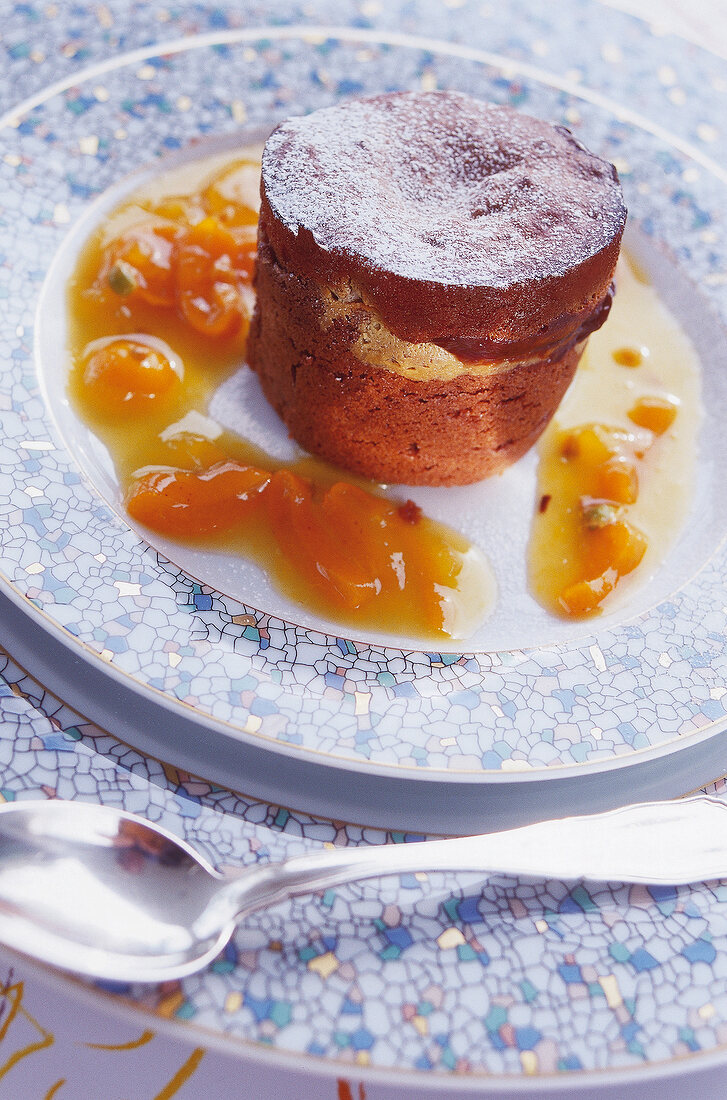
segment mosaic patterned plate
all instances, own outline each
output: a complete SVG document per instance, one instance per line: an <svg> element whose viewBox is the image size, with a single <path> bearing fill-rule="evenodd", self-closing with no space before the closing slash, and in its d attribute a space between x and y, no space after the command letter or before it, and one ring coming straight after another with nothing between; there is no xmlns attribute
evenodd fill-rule
<svg viewBox="0 0 727 1100"><path fill-rule="evenodd" d="M557 79L462 48L445 50L353 29L344 37L271 29L184 40L183 48L118 57L106 72L80 73L74 83L5 121L8 276L3 469L7 488L2 565L9 595L60 645L49 682L69 676L64 650L82 660L79 703L108 724L112 682L114 719L123 703L129 741L214 778L315 810L383 824L445 829L471 827L477 817L537 815L569 798L574 807L614 800L612 774L619 772L619 793L664 784L669 794L689 786L685 774L706 779L725 716L718 686L724 654L720 616L723 520L716 506L725 461L719 411L725 408L719 319L704 311L721 305L719 234L709 217L724 185L701 147L625 111L579 85L574 76ZM496 619L473 652L423 652L378 638L360 641L284 612L292 610L210 582L210 562L186 562L170 548L152 549L126 526L63 399L62 314L63 260L94 214L94 202L128 174L185 155L193 142L202 149L244 140L292 110L305 110L361 91L390 87L453 86L562 120L621 167L639 249L666 299L675 301L703 356L706 420L693 519L672 558L624 615L573 631L533 615L521 599ZM39 395L30 337L39 290L50 260L60 254L35 322L42 386ZM405 816L390 816L404 789ZM685 277L700 282L700 294L691 291ZM338 794L344 782L349 795L343 808Z"/></svg>
<svg viewBox="0 0 727 1100"><path fill-rule="evenodd" d="M448 829L611 803L643 790L675 793L713 778L725 717L724 515L718 505L727 462L721 421L727 404L721 317L725 305L723 231L711 214L723 201L724 173L716 164L721 133L692 94L689 70L674 56L674 83L625 95L618 63L584 53L580 70L554 76L528 62L367 29L297 31L279 27L222 30L118 56L46 91L2 119L3 325L1 386L3 543L0 555L4 597L19 609L16 654L45 653L44 674L51 687L72 684L74 702L142 748L219 781L312 810L387 826ZM356 639L265 599L258 601L211 582L206 561L187 566L173 550L151 548L124 522L63 397L63 268L99 199L128 175L200 148L244 141L291 111L304 111L360 92L389 87L455 87L564 122L621 168L633 225L632 245L696 341L704 363L704 423L694 507L684 535L668 561L625 611L573 629L533 614L526 597L507 602L471 652L429 652L377 638ZM664 129L665 108L675 87L686 97L671 133ZM39 648L33 631L41 629L48 642Z"/></svg>
<svg viewBox="0 0 727 1100"><path fill-rule="evenodd" d="M3 21L0 136L0 417L1 607L7 647L41 679L41 688L8 659L1 667L3 797L77 797L109 801L163 822L223 867L290 855L326 843L368 843L384 835L342 820L401 829L387 839L405 843L415 830L461 828L622 801L636 793L682 793L724 773L727 646L723 496L725 464L722 326L727 310L727 240L718 213L725 205L724 62L601 6L567 0L546 12L533 0L504 5L321 3L315 13L348 29L285 26L311 22L310 13L280 2L244 12L238 5L115 3L12 7ZM703 357L705 418L693 520L662 574L625 616L562 636L513 619L475 653L426 652L343 637L256 606L195 578L138 539L91 476L48 371L53 318L36 312L49 269L106 190L163 158L184 156L191 141L234 142L286 115L371 89L457 87L563 121L619 165L632 215L634 247L692 336ZM493 878L484 883L431 875L336 890L258 915L207 973L160 988L62 986L72 1003L122 1004L135 1018L237 1056L250 1095L379 1100L611 1088L724 1062L727 1033L727 895L721 883L666 891ZM78 710L113 729L113 738L79 716ZM73 712L46 692L48 685L76 708Z"/></svg>

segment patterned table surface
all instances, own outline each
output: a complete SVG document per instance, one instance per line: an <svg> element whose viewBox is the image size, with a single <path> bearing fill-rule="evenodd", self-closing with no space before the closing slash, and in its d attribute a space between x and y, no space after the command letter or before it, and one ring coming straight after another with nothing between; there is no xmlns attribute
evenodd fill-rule
<svg viewBox="0 0 727 1100"><path fill-rule="evenodd" d="M249 922L206 975L151 988L74 985L4 954L0 958L0 1096L78 1098L230 1096L336 1097L340 1100L399 1100L410 1095L500 1095L520 1089L530 1095L655 1096L661 1079L686 1069L679 1095L718 1095L719 1068L727 1058L727 886L716 884L673 890L517 882L500 876L483 885L430 876L336 891L276 909ZM16 662L10 636L0 663L0 798L77 798L107 802L144 814L184 836L221 868L294 854L308 847L410 838L306 815L228 790L137 752L73 710L73 698L61 701ZM420 33L449 42L506 43L515 57L557 67L563 60L533 2L513 3L518 33L508 38L502 6L476 0L316 3L143 3L13 4L0 0L0 52L6 69L0 80L0 109L5 111L106 58L183 35L272 24L325 24ZM660 18L718 51L727 44L727 20L720 5L669 4L657 5ZM656 5L617 2L602 8L574 1L566 6L603 32L603 64L622 65L618 33L634 28L625 11L652 10ZM666 60L653 75L673 107L683 94L675 66ZM711 116L696 129L707 150L720 135ZM717 780L708 792L727 799L724 781ZM727 82L713 76L713 93L724 94ZM669 59L681 49L665 34ZM707 56L689 46L692 62Z"/></svg>

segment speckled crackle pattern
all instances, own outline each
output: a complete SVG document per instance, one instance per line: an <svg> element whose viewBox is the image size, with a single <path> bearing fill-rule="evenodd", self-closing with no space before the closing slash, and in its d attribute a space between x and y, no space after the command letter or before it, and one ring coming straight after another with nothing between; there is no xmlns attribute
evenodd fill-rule
<svg viewBox="0 0 727 1100"><path fill-rule="evenodd" d="M0 519L5 529L0 566L12 585L77 641L133 680L247 735L256 734L342 762L464 771L473 776L508 769L584 765L662 745L723 719L724 617L713 610L713 593L725 568L722 556L671 601L634 620L628 628L595 634L589 641L527 651L470 655L400 652L309 632L240 605L186 578L142 543L83 480L76 457L65 453L35 383L31 348L34 304L45 271L65 232L92 200L126 173L205 134L224 135L270 123L291 108L305 109L371 88L454 86L561 119L621 166L632 218L678 252L720 311L725 297L718 261L722 230L709 217L721 182L661 136L625 123L608 108L580 96L571 73L572 92L483 61L379 42L353 27L347 37L305 40L279 29L186 43L183 52L148 53L83 79L8 122L0 175L5 266L0 267L0 294L5 294L3 363ZM720 137L695 125L696 156Z"/></svg>
<svg viewBox="0 0 727 1100"><path fill-rule="evenodd" d="M99 984L98 991L131 1002L160 1017L223 1035L243 1055L250 1044L302 1054L301 1073L323 1058L347 1073L385 1069L453 1075L452 1082L482 1074L502 1076L564 1074L577 1081L590 1070L643 1066L721 1048L727 1043L727 886L716 882L692 888L652 888L528 881L496 876L485 882L439 874L406 876L327 891L250 918L210 969L200 976L151 988ZM187 839L223 871L332 844L413 841L419 837L379 832L308 817L224 791L172 767L148 760L83 720L0 653L0 758L3 770L2 801L32 797L96 799L143 814ZM724 780L707 791L727 798Z"/></svg>
<svg viewBox="0 0 727 1100"><path fill-rule="evenodd" d="M82 646L129 678L243 731L351 761L482 772L583 763L632 754L725 722L727 627L724 548L676 596L625 625L569 646L473 655L398 652L303 630L236 603L187 578L141 543L94 492L64 449L39 391L32 352L35 303L50 259L89 201L125 173L204 134L229 134L356 93L386 87L457 87L563 121L618 163L633 215L647 233L670 244L722 319L727 311L727 244L722 220L725 153L725 64L616 13L572 0L544 9L532 0L509 4L344 2L316 4L315 21L350 25L346 36L285 33L284 23L312 24L311 9L294 4L236 5L111 3L4 6L0 46L0 322L0 571L15 590ZM395 1066L407 1075L439 1074L454 1082L484 1073L512 1078L644 1066L725 1048L727 1033L727 893L721 884L661 891L492 879L483 886L430 877L334 890L254 918L207 973L168 987L111 991L160 1015L229 1036L240 1048L299 1053L302 1069L323 1061L365 1072ZM75 797L124 805L184 835L220 867L284 856L324 844L385 840L376 832L307 817L232 794L142 756L86 723L4 658L0 689L2 797ZM449 39L453 48L396 42L400 31ZM24 112L14 105L56 81L61 88ZM153 47L184 37L185 50Z"/></svg>

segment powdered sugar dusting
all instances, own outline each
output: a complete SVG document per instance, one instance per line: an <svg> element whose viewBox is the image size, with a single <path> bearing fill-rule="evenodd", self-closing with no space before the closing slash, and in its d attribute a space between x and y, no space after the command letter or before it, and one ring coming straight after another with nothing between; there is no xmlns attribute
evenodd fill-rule
<svg viewBox="0 0 727 1100"><path fill-rule="evenodd" d="M622 227L626 210L613 166L584 149L568 131L503 107L481 103L457 92L385 94L356 100L284 122L268 139L263 158L263 184L274 215L294 234L305 226L323 251L356 255L368 265L407 278L466 286L501 286L560 274L605 248Z"/></svg>

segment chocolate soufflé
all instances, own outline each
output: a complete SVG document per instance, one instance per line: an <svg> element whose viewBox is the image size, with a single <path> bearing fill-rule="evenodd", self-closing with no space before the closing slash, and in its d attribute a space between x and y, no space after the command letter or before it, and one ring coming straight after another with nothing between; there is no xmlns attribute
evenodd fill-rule
<svg viewBox="0 0 727 1100"><path fill-rule="evenodd" d="M586 339L607 317L626 211L615 167L587 151L566 129L456 92L383 93L287 120L268 139L263 156L256 307L247 354L267 397L302 447L346 469L384 483L451 485L470 483L501 471L532 447L557 408L573 376Z"/></svg>

